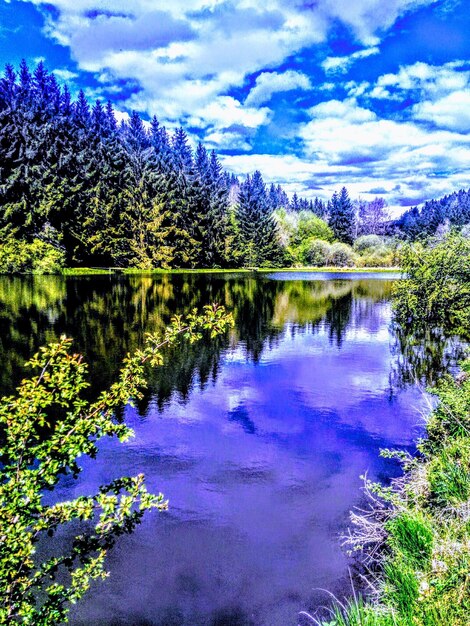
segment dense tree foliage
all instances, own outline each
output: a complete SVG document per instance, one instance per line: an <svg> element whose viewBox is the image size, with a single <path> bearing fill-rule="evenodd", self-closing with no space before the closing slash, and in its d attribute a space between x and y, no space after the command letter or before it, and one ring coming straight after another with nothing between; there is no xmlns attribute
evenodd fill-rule
<svg viewBox="0 0 470 626"><path fill-rule="evenodd" d="M38 240L50 244L65 255L65 262L72 265L155 267L218 267L248 260L250 254L244 247L256 247L256 261L278 262L283 252L274 243L274 222L271 215L275 208L290 202L280 186L272 186L268 193L259 175L249 177L241 186L235 177L224 172L216 155L199 144L194 152L182 127L170 135L155 117L147 124L135 111L125 123L117 124L112 105L103 106L99 101L91 108L82 91L73 102L66 87L61 88L40 62L32 74L24 61L17 73L8 65L0 85L0 233L28 243ZM258 221L247 222L247 197L257 196ZM239 256L234 259L233 250L239 250Z"/></svg>
<svg viewBox="0 0 470 626"><path fill-rule="evenodd" d="M267 191L260 172L256 170L253 176L248 176L240 187L239 195L235 215L238 228L243 246L242 254L245 262L248 266L259 265L276 265L282 258L282 254L277 226L271 208Z"/></svg>
<svg viewBox="0 0 470 626"><path fill-rule="evenodd" d="M422 239L434 235L443 227L449 226L458 228L470 223L470 189L455 192L438 200L432 200L425 203L421 209L414 207L405 212L395 223L398 232L403 234L404 237L410 240Z"/></svg>
<svg viewBox="0 0 470 626"><path fill-rule="evenodd" d="M280 184L266 187L259 171L240 182L236 176L224 171L215 152L208 152L200 142L194 151L182 127L170 134L155 118L145 121L135 112L118 125L111 103L90 106L82 90L74 101L67 88L59 86L53 73L49 73L41 62L32 72L23 61L17 72L8 65L0 82L0 232L3 249L0 253L0 272L23 271L55 271L60 265L151 268L239 267L245 265L310 263L313 240L330 241L331 237L350 246L358 235L391 235L412 240L435 234L449 225L459 227L470 222L470 192L463 191L426 203L421 210L413 208L393 223L389 218L385 201L380 198L352 203L344 186L326 205L320 198L308 199L294 194L290 200ZM5 242L21 241L21 262L11 262L11 246L5 250ZM280 214L288 215L288 236L278 229L273 214ZM33 256L37 253L43 258L46 244L55 250L47 253L54 262L44 263ZM369 263L390 264L384 255L370 254ZM325 222L330 226L330 232L319 226Z"/></svg>
<svg viewBox="0 0 470 626"><path fill-rule="evenodd" d="M453 234L432 245L424 246L420 243L406 246L401 253L401 265L407 278L398 282L395 291L395 304L397 320L401 323L423 328L430 325L444 326L450 332L457 332L468 336L470 327L470 239Z"/></svg>
<svg viewBox="0 0 470 626"><path fill-rule="evenodd" d="M332 230L335 236L341 243L352 244L355 237L355 222L356 218L354 208L347 191L343 186L339 195L335 192L329 204L329 218L328 223Z"/></svg>

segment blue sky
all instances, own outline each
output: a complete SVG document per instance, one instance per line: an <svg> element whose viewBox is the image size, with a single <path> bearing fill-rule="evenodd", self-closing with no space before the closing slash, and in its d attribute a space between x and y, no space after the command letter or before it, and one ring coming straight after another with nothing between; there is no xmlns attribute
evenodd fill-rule
<svg viewBox="0 0 470 626"><path fill-rule="evenodd" d="M353 197L383 196L395 211L470 185L470 14L466 0L313 0L309 1L199 0L50 0L0 0L0 62L18 64L23 57L32 63L40 58L75 92L82 87L90 99L111 99L122 117L135 108L146 117L155 115L170 129L182 124L195 140L200 139L219 153L226 168L240 175L260 168L266 181L281 182L288 192L327 198L345 184Z"/></svg>

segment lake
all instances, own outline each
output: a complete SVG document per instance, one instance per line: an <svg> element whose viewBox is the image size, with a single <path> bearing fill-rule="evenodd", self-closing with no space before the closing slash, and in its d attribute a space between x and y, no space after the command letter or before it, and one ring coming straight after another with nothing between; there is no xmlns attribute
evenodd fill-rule
<svg viewBox="0 0 470 626"><path fill-rule="evenodd" d="M361 475L387 482L401 471L395 461L379 458L380 448L402 447L411 450L422 429L429 402L422 389L425 382L453 363L455 346L432 340L420 350L407 346L406 334L391 325L390 295L393 281L389 275L334 275L290 272L261 275L217 274L0 278L0 391L9 394L24 374L22 365L38 346L64 333L75 338L74 349L83 352L91 366L91 396L114 379L123 355L143 343L144 333L161 329L173 315L213 301L224 305L234 313L236 326L226 337L174 349L163 367L151 373L149 389L135 408L126 408L125 418L135 431L135 438L124 444L104 440L97 460L82 460L83 472L77 481L68 478L60 483L60 497L65 499L92 492L115 477L144 472L150 489L163 492L170 502L169 512L149 513L133 535L121 538L108 559L110 579L97 583L71 614L71 626L286 626L310 623L298 614L331 603L329 592L342 596L351 593L351 579L356 585L354 563L341 551L340 536L347 528L349 510L363 503Z"/></svg>

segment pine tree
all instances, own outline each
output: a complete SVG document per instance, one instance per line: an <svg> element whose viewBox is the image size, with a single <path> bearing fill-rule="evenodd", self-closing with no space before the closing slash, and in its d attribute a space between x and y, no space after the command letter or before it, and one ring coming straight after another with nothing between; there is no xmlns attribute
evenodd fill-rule
<svg viewBox="0 0 470 626"><path fill-rule="evenodd" d="M355 234L355 216L353 204L349 198L347 190L343 187L339 195L335 192L331 200L329 211L329 219L328 224L332 229L336 239L344 243L352 245Z"/></svg>
<svg viewBox="0 0 470 626"><path fill-rule="evenodd" d="M236 211L236 218L240 239L239 243L245 263L250 266L276 264L280 262L282 256L278 236L276 223L272 214L266 188L260 172L255 171L252 177L248 176L241 186Z"/></svg>

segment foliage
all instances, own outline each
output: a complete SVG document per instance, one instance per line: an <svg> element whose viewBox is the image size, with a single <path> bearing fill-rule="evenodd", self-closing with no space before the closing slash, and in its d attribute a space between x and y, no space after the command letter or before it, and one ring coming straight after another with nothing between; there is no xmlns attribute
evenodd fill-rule
<svg viewBox="0 0 470 626"><path fill-rule="evenodd" d="M383 198L377 197L370 202L361 200L357 202L358 224L358 231L362 236L373 235L380 235L385 233L387 223L390 219L386 202Z"/></svg>
<svg viewBox="0 0 470 626"><path fill-rule="evenodd" d="M298 249L298 257L301 263L315 267L320 267L328 265L331 253L331 247L329 243L321 239L309 239Z"/></svg>
<svg viewBox="0 0 470 626"><path fill-rule="evenodd" d="M368 565L375 574L370 582L376 596L366 603L361 601L335 609L335 625L362 623L382 624L384 615L392 616L395 626L438 626L446 623L455 626L467 626L470 612L470 526L469 522L470 492L470 358L461 364L461 372L454 378L448 375L442 378L432 390L439 401L431 413L426 426L427 436L417 444L421 455L415 458L404 452L382 451L383 456L399 458L403 463L405 475L386 487L366 481L366 491L371 499L370 509L350 515L356 529L345 540L355 550L362 550ZM461 236L451 234L428 249L420 245L405 247L404 256L407 279L398 284L395 295L395 306L398 319L418 325L420 315L429 328L436 320L445 332L468 333L470 252L469 242Z"/></svg>
<svg viewBox="0 0 470 626"><path fill-rule="evenodd" d="M467 335L470 328L470 241L456 234L451 234L438 244L425 247L419 243L403 247L401 255L401 266L406 276L404 280L398 282L394 294L396 318L400 324L411 324L417 328L430 325L444 326L448 332L460 332Z"/></svg>
<svg viewBox="0 0 470 626"><path fill-rule="evenodd" d="M413 241L417 239L423 239L436 234L439 228L448 225L455 228L461 228L470 223L470 189L455 192L438 200L431 200L425 203L421 208L413 207L404 213L396 222L396 226L400 234L407 239Z"/></svg>
<svg viewBox="0 0 470 626"><path fill-rule="evenodd" d="M373 234L369 234L367 235L363 235L357 238L354 243L353 248L356 253L362 254L378 248L383 245L383 239L379 235Z"/></svg>
<svg viewBox="0 0 470 626"><path fill-rule="evenodd" d="M272 266L277 264L282 258L279 236L276 222L271 211L267 191L260 172L256 171L252 176L247 176L246 180L241 185L235 214L241 242L243 242L243 252L244 264L250 266Z"/></svg>
<svg viewBox="0 0 470 626"><path fill-rule="evenodd" d="M36 238L30 243L23 240L18 240L12 236L8 236L4 242L0 243L0 273L45 274L56 274L60 272L64 265L64 253L55 246Z"/></svg>
<svg viewBox="0 0 470 626"><path fill-rule="evenodd" d="M84 454L93 457L98 453L98 441L105 436L118 437L122 442L132 435L132 431L116 417L116 411L128 402L138 400L146 383L145 366L160 366L163 362L162 347L174 345L180 335L192 343L208 331L212 337L225 331L233 320L223 307L206 306L201 316L195 310L185 318L177 316L161 335L148 335L144 347L125 358L118 380L92 402L85 398L87 367L81 356L70 352L71 340L64 337L40 350L27 365L37 371L36 375L21 382L17 396L4 398L0 406L0 422L2 430L0 488L0 583L2 597L0 624L28 624L36 626L58 624L67 620L69 605L82 597L93 579L105 577L104 563L107 552L120 534L131 531L147 509L166 509L167 503L162 494L154 495L147 492L143 476L123 477L101 487L95 496L81 496L72 501L50 503L51 497L45 498L45 492L54 489L62 475L76 476L81 471L77 460ZM38 562L35 546L47 536L54 537L61 528L68 527L74 532L83 526L89 532L76 534L67 553Z"/></svg>
<svg viewBox="0 0 470 626"><path fill-rule="evenodd" d="M53 73L49 73L41 61L32 72L23 60L18 72L8 65L0 84L0 231L12 232L18 240L30 242L36 238L45 239L45 232L51 227L55 230L68 266L157 268L176 267L180 268L241 266L252 257L253 263L278 265L284 261L283 250L275 244L273 211L282 207L325 214L322 201L295 197L291 203L280 185L271 185L269 191L258 182L259 172L248 178L241 184L235 176L224 171L215 152L208 152L201 143L193 151L185 131L180 127L170 134L155 117L146 126L138 113L133 112L127 121L118 124L111 103L104 105L98 100L91 108L82 90L73 102L67 87L59 87ZM250 224L246 204L248 194L258 193L259 219Z"/></svg>
<svg viewBox="0 0 470 626"><path fill-rule="evenodd" d="M355 263L355 256L353 251L351 247L345 243L341 243L337 242L332 245L329 252L328 259L328 264L333 266L344 267L352 267Z"/></svg>
<svg viewBox="0 0 470 626"><path fill-rule="evenodd" d="M343 243L352 245L355 235L355 213L353 205L349 198L347 190L343 187L339 195L335 192L329 204L329 217L328 224L332 230L336 239Z"/></svg>

